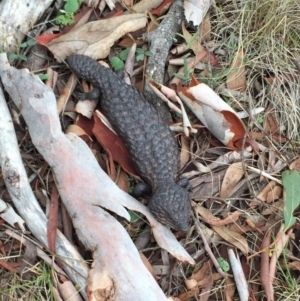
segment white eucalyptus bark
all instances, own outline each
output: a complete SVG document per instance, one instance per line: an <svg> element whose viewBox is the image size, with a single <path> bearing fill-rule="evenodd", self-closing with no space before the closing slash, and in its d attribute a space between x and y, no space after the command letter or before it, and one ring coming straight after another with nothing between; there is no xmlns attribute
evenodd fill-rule
<svg viewBox="0 0 300 301"><path fill-rule="evenodd" d="M37 240L39 240L44 246L48 246L47 237L47 219L44 213L40 207L31 189L28 179L20 154L16 136L9 110L8 109L1 86L0 93L0 128L1 132L0 139L0 162L4 181L10 196L18 212L25 221L27 226ZM86 286L86 281L88 269L83 259L74 247L69 242L59 230L57 236L57 253L64 258L65 268L66 272L73 282L83 288ZM81 291L86 298L85 290Z"/></svg>
<svg viewBox="0 0 300 301"><path fill-rule="evenodd" d="M193 260L175 238L170 230L156 221L146 207L119 188L100 167L89 148L80 138L73 134L66 135L62 132L58 116L55 97L51 89L43 84L38 77L31 74L26 69L18 70L9 66L6 57L3 53L0 57L0 74L6 89L21 112L27 124L32 141L37 149L52 168L60 195L70 215L79 238L87 249L94 251L94 262L89 273L88 290L90 300L94 300L98 297L103 295L115 300L129 301L134 300L140 301L167 300L165 296L152 276L144 265L134 244L122 225L103 208L108 209L129 220L129 215L123 206L143 213L149 221L158 244L180 260L194 264ZM63 256L58 245L58 254Z"/></svg>
<svg viewBox="0 0 300 301"><path fill-rule="evenodd" d="M21 43L27 33L50 5L54 0L30 0L26 1L22 0L2 0L0 3L0 36L1 34L0 45L5 52L15 53L17 45Z"/></svg>

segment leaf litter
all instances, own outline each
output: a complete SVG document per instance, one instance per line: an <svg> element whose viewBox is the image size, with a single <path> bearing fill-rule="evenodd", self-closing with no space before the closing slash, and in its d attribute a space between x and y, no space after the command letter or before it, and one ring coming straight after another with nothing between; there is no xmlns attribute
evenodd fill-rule
<svg viewBox="0 0 300 301"><path fill-rule="evenodd" d="M191 18L194 25L188 24L182 27L184 36L178 36L178 44L184 45L182 51L170 51L169 59L181 58L182 69L170 74L170 86L189 97L190 104L186 110L190 121L188 138L181 131L176 134L182 147L183 174L189 178L192 189L193 208L196 219L187 233L175 233L176 237L196 262L194 267L176 260L170 254L161 252L141 215L132 224L121 220L134 242L142 235L148 236L147 243L143 246L141 256L144 263L157 280L166 295L181 300L207 300L211 298L218 300L232 300L241 287L245 288L240 297L250 295L255 300L265 297L269 300L286 300L287 296L297 301L299 278L299 247L297 243L299 236L299 192L299 127L299 70L296 63L300 59L297 46L300 41L299 32L290 18L299 21L300 16L292 12L300 8L297 1L223 1L217 5L212 3L210 9L201 5L210 5L210 1L201 1L197 3L199 9L208 10L203 22ZM144 14L136 14L136 24L130 24L133 18L125 14L120 19L112 18L105 22L106 33L96 34L102 27L90 22L70 32L48 40L49 48L59 61L72 53L84 52L98 59L119 53L124 49L119 45L125 37L129 46L136 41L147 52L147 45L140 42L141 30L147 31L146 18ZM76 84L74 77L73 84L61 106L63 130L67 130L67 124L77 124L77 134L88 137L86 141L98 160L99 165L111 175L124 190L137 182L134 169L123 146L114 147L111 143L116 141L109 129L105 129L94 114L88 126L77 123L78 115L65 110L65 105ZM205 250L194 223L202 228L212 254L217 258L225 258L231 267L226 279L220 276ZM40 192L45 182L49 188L54 183L52 175L41 173L43 179L35 180L35 189ZM209 103L194 109L195 103L208 94L210 99L222 97L222 104ZM149 17L159 23L155 16L163 12L169 1L158 1L161 9ZM138 87L143 83L143 75L137 72L131 81ZM21 144L21 153L32 152L29 139ZM238 270L247 280L240 283L234 271L233 264L239 265ZM176 123L186 128L181 115L177 113L173 116ZM197 85L207 87L196 96L190 92ZM4 248L10 248L6 241L1 240L0 252L5 256ZM247 112L247 117L242 121L238 116L238 112ZM168 268L168 273L159 272L160 265ZM14 270L13 261L7 258L5 262ZM57 83L56 88L60 95L66 95ZM30 158L38 170L42 165ZM134 70L141 67L140 62L134 62ZM184 57L188 53L189 59L184 67ZM257 115L253 113L257 108L264 108ZM238 263L232 263L233 256L239 258ZM25 128L20 127L19 132L24 135ZM186 15L192 16L191 11L185 10ZM142 66L148 61L145 55ZM90 259L87 252L83 257ZM1 223L2 232L6 227ZM127 174L119 168L116 161ZM173 50L179 46L174 44ZM195 68L201 62L200 68Z"/></svg>

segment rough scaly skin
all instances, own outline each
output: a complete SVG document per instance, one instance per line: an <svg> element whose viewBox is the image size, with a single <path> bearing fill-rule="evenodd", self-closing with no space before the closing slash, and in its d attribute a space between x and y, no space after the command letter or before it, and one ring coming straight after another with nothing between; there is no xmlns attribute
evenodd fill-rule
<svg viewBox="0 0 300 301"><path fill-rule="evenodd" d="M92 58L82 55L73 55L67 58L67 63L76 76L84 79L92 83L94 87L101 91L101 106L103 111L115 130L124 142L130 153L133 161L142 178L151 186L153 194L149 203L149 207L154 216L161 222L168 226L180 231L188 230L190 209L189 194L187 190L177 184L179 168L179 153L176 142L171 131L156 109L148 102L146 94L141 93L133 87L124 82L111 70L100 65Z"/></svg>

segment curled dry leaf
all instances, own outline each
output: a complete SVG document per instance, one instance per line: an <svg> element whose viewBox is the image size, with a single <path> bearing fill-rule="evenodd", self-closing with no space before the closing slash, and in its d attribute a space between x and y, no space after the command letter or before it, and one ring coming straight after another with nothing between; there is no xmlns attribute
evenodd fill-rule
<svg viewBox="0 0 300 301"><path fill-rule="evenodd" d="M128 33L145 27L147 19L144 14L132 14L128 15L124 15L108 19L91 22L75 28L67 33L52 41L48 44L48 48L53 52L57 60L60 61L64 60L66 57L75 53L80 54L84 54L95 59L104 58L109 54L111 47L116 40Z"/></svg>
<svg viewBox="0 0 300 301"><path fill-rule="evenodd" d="M205 83L201 83L194 86L188 87L177 86L178 94L183 101L214 136L226 145L234 150L238 150L242 146L245 133L245 128L243 123L231 107L227 104L209 87Z"/></svg>

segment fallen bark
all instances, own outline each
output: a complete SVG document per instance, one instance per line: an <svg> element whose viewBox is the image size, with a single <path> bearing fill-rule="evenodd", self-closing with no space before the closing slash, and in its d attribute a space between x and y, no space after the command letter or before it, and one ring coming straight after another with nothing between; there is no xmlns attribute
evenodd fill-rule
<svg viewBox="0 0 300 301"><path fill-rule="evenodd" d="M51 89L47 87L35 76L29 73L26 69L18 70L9 66L4 53L0 57L0 68L2 80L6 89L21 112L27 124L32 141L38 150L52 168L56 181L57 187L64 204L73 220L73 223L79 238L87 249L94 251L94 262L89 275L88 285L89 299L94 300L100 296L108 296L115 300L167 300L163 293L142 262L138 252L127 233L120 223L102 208L112 211L129 220L129 215L123 206L142 213L146 216L149 221L158 244L180 260L194 264L193 260L177 241L170 230L156 221L146 207L118 188L115 184L100 167L87 145L79 138L73 134L64 135L61 130L54 95Z"/></svg>
<svg viewBox="0 0 300 301"><path fill-rule="evenodd" d="M39 240L44 246L48 246L46 231L47 227L47 219L44 213L40 207L31 189L23 163L21 158L12 120L8 109L6 103L2 89L0 89L0 126L1 130L0 141L0 160L1 168L6 187L17 210L25 221L27 226L37 240ZM59 230L57 236L57 252L64 260L65 270L71 280L81 288L85 288L88 269L83 259L74 247L69 242ZM6 54L2 54L2 58L6 58ZM83 290L83 297L86 297L86 295Z"/></svg>
<svg viewBox="0 0 300 301"><path fill-rule="evenodd" d="M10 1L12 0L3 0L0 4L0 25L1 39L0 46L8 52L15 53L17 45L21 43L25 36L25 35L42 15L46 9L50 6L53 1L51 0L46 0L42 1L38 0L32 0L28 1L18 0Z"/></svg>
<svg viewBox="0 0 300 301"><path fill-rule="evenodd" d="M164 84L165 67L167 63L167 58L171 47L176 39L176 35L180 30L181 23L183 19L183 6L182 0L175 0L170 9L167 15L159 25L157 29L149 33L146 37L146 34L144 38L151 42L151 46L149 50L152 54L148 59L147 63L146 72L147 76L155 82L159 84ZM166 105L161 101L157 97L153 98L153 103L165 120L172 120L170 113ZM153 93L147 82L146 86L146 90Z"/></svg>

